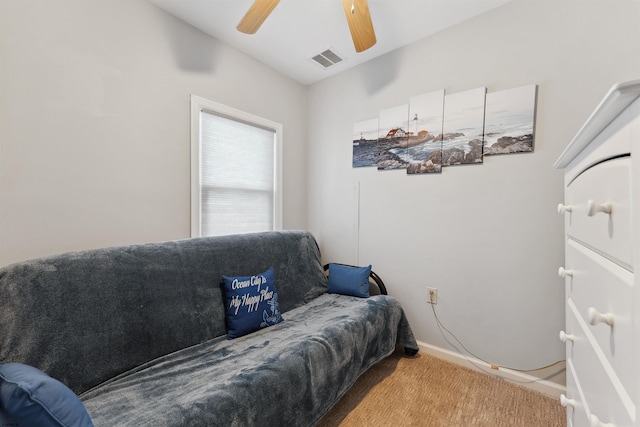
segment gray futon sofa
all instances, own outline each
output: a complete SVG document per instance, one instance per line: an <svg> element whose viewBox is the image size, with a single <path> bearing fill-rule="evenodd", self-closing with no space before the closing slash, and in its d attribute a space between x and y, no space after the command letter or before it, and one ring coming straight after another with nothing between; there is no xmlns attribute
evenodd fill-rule
<svg viewBox="0 0 640 427"><path fill-rule="evenodd" d="M311 233L292 231L204 238L76 252L18 263L0 269L0 364L18 363L33 366L58 380L79 396L95 426L311 426L318 422L368 368L392 353L398 344L411 353L419 349L399 302L391 296L379 295L363 298L328 293L319 248ZM282 322L233 339L227 338L225 293L220 284L223 276L248 276L272 268Z"/></svg>

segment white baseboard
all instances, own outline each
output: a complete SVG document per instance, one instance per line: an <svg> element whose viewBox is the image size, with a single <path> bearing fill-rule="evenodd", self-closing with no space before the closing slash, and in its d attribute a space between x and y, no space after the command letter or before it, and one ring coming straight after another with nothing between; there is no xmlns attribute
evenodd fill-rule
<svg viewBox="0 0 640 427"><path fill-rule="evenodd" d="M421 350L430 355L464 367L470 368L476 371L497 377L539 392L554 398L559 398L561 394L566 394L566 387L559 384L520 372L511 370L504 368L494 369L486 362L438 347L418 341L419 346Z"/></svg>

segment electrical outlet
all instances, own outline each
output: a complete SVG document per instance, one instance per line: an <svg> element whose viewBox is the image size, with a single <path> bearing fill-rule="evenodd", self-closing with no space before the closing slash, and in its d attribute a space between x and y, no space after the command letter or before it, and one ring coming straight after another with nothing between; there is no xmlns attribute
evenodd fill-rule
<svg viewBox="0 0 640 427"><path fill-rule="evenodd" d="M437 304L437 288L428 288L428 297L429 295L428 303L433 304Z"/></svg>

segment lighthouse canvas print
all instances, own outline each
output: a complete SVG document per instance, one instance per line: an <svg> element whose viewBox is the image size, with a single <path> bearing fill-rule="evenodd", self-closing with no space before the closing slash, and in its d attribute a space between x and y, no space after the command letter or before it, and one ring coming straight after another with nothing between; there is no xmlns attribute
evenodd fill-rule
<svg viewBox="0 0 640 427"><path fill-rule="evenodd" d="M443 126L444 90L439 90L411 97L409 104L409 116L407 144L408 148L408 161L407 174L440 173L442 169L442 138Z"/></svg>
<svg viewBox="0 0 640 427"><path fill-rule="evenodd" d="M442 166L483 163L484 120L485 96L486 88L479 88L453 94L449 94L445 96L442 150Z"/></svg>
<svg viewBox="0 0 640 427"><path fill-rule="evenodd" d="M529 84L511 89L487 93L485 86L448 95L443 89L412 96L408 103L380 110L377 118L354 123L352 138L352 167L376 166L378 170L392 170L405 169L407 175L441 174L443 167L457 165L482 164L486 155L532 152L534 148L537 89L537 84Z"/></svg>
<svg viewBox="0 0 640 427"><path fill-rule="evenodd" d="M379 112L379 125L378 140L376 152L377 160L376 164L379 170L406 169L408 164L407 157L407 142L408 114L409 104L404 104L394 107L384 109Z"/></svg>
<svg viewBox="0 0 640 427"><path fill-rule="evenodd" d="M534 133L537 85L533 84L512 89L495 92L487 94L486 101L484 155L506 154L526 152L532 152L534 148Z"/></svg>
<svg viewBox="0 0 640 427"><path fill-rule="evenodd" d="M368 167L376 165L376 157L375 153L378 136L378 118L355 122L353 127L352 150L352 167Z"/></svg>

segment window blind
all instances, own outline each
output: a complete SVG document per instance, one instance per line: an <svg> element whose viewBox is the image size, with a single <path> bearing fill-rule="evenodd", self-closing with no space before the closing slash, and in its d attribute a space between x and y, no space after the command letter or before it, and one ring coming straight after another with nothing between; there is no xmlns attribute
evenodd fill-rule
<svg viewBox="0 0 640 427"><path fill-rule="evenodd" d="M274 230L275 149L275 131L205 111L201 111L201 236L210 236L265 231Z"/></svg>

